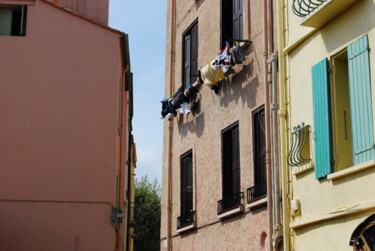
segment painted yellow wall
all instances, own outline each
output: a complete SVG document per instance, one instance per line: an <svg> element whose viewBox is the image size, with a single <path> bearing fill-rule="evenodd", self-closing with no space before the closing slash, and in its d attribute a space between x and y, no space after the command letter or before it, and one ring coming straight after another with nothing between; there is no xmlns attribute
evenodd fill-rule
<svg viewBox="0 0 375 251"><path fill-rule="evenodd" d="M375 201L375 167L368 168L363 171L351 174L336 180L327 179L317 180L313 169L297 175L292 174L293 167L284 166L284 174L291 180L290 191L284 191L284 198L289 194L290 201L299 199L302 213L289 219L293 236L289 239L291 244L291 250L353 250L348 244L351 234L355 228L362 220L375 211L375 207L368 205L374 205ZM300 26L301 20L291 10L292 1L284 1L284 4L289 4L284 10L285 29L284 38L285 44L284 49L293 48L285 55L287 59L285 64L286 70L285 74L286 78L281 84L285 84L287 95L287 110L288 114L287 121L289 129L286 136L290 145L290 130L302 122L311 125L312 132L314 132L313 117L312 84L311 67L326 57L331 60L333 56L364 35L368 35L370 48L375 51L375 0L369 0L359 1L333 20L312 34L299 45L292 44L307 35L313 29ZM373 114L375 110L375 54L370 52L370 61L372 85ZM339 211L348 212L352 209L356 210L361 207L367 208L350 216L346 215L338 218L329 219L329 215L336 215ZM320 222L313 222L309 225L303 226L298 225L313 219L320 219L327 216L327 220ZM344 164L340 164L340 168L350 167L350 159L342 157ZM314 161L314 142L311 137L310 147L312 157ZM342 90L337 90L336 94L340 97ZM334 80L341 81L340 76L336 76ZM350 120L348 116L348 124L350 127ZM338 144L343 143L338 139Z"/></svg>

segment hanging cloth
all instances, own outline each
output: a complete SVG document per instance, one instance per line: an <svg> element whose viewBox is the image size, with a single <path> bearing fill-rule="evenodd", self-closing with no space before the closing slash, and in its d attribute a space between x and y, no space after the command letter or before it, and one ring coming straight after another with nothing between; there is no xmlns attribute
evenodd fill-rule
<svg viewBox="0 0 375 251"><path fill-rule="evenodd" d="M186 103L181 104L181 109L179 111L180 113L186 115L184 114L188 114L191 113L190 106L189 108L189 103L185 102Z"/></svg>
<svg viewBox="0 0 375 251"><path fill-rule="evenodd" d="M203 81L206 86L212 86L218 84L220 81L221 80L225 78L225 76L222 68L220 66L219 70L215 63L216 59L212 61L201 69L201 76Z"/></svg>
<svg viewBox="0 0 375 251"><path fill-rule="evenodd" d="M230 60L231 62L230 46L228 42L217 57L215 61L215 65L219 68L222 68L224 73L225 74L231 67Z"/></svg>
<svg viewBox="0 0 375 251"><path fill-rule="evenodd" d="M233 47L231 50L232 57L232 61L233 65L238 64L242 64L242 63L245 59L245 58L244 54L242 50L238 45L237 47Z"/></svg>

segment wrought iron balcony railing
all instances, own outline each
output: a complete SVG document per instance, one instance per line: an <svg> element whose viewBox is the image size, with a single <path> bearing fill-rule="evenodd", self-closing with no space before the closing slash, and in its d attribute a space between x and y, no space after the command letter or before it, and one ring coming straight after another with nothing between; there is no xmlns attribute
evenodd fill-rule
<svg viewBox="0 0 375 251"><path fill-rule="evenodd" d="M244 196L243 192L239 192L230 196L228 196L219 201L218 202L218 206L217 211L218 215L228 211L236 208L240 205L241 205L241 201Z"/></svg>
<svg viewBox="0 0 375 251"><path fill-rule="evenodd" d="M293 0L293 11L296 15L300 17L304 17L308 15L312 12L327 0Z"/></svg>
<svg viewBox="0 0 375 251"><path fill-rule="evenodd" d="M195 214L195 211L192 211L187 214L177 217L177 229L180 229L193 224L195 222L194 218Z"/></svg>
<svg viewBox="0 0 375 251"><path fill-rule="evenodd" d="M302 164L311 160L309 157L306 158L302 156L302 152L307 142L308 144L309 142L309 138L310 125L305 125L305 123L301 123L303 124L294 127L292 134L292 139L290 151L289 150L287 161L288 159L288 164L291 166L297 166Z"/></svg>
<svg viewBox="0 0 375 251"><path fill-rule="evenodd" d="M267 182L264 182L247 189L247 202L248 204L255 201L263 198L266 197L267 193Z"/></svg>

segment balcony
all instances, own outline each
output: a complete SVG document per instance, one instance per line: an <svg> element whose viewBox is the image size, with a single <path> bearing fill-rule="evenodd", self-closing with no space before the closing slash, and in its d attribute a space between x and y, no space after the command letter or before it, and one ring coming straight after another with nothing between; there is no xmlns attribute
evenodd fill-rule
<svg viewBox="0 0 375 251"><path fill-rule="evenodd" d="M301 24L301 25L310 27L319 28L327 23L359 0L293 0L293 10L294 14L300 17L303 17L304 19Z"/></svg>
<svg viewBox="0 0 375 251"><path fill-rule="evenodd" d="M179 230L184 229L189 226L194 226L195 220L194 221L195 215L195 211L192 211L187 214L177 217L177 229Z"/></svg>
<svg viewBox="0 0 375 251"><path fill-rule="evenodd" d="M217 214L220 215L229 211L235 209L239 208L242 204L242 200L244 197L243 191L230 196L228 196L218 202Z"/></svg>
<svg viewBox="0 0 375 251"><path fill-rule="evenodd" d="M247 189L247 203L249 204L253 202L261 199L266 197L267 195L267 184L268 183L264 182Z"/></svg>

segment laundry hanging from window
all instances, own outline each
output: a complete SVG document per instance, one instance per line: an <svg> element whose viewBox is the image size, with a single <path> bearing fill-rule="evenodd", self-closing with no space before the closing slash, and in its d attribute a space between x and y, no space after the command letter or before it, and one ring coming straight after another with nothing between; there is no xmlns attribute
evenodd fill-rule
<svg viewBox="0 0 375 251"><path fill-rule="evenodd" d="M181 85L177 91L168 99L164 99L161 101L162 105L162 112L161 110L162 119L166 117L169 121L170 120L177 116L177 111L182 114L188 114L191 112L190 107L190 102L194 99L195 99L197 92L196 88L192 86L187 89L186 89Z"/></svg>

